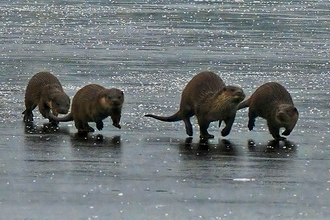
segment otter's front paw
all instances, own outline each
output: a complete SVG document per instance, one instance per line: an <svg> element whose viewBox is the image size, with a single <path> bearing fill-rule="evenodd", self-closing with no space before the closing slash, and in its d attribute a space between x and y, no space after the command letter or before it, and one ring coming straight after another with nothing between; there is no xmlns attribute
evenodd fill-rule
<svg viewBox="0 0 330 220"><path fill-rule="evenodd" d="M286 136L290 135L291 131L292 130L286 130L281 134Z"/></svg>
<svg viewBox="0 0 330 220"><path fill-rule="evenodd" d="M99 122L98 123L97 121L96 126L98 130L102 130L104 125L103 126L103 122L101 121Z"/></svg>
<svg viewBox="0 0 330 220"><path fill-rule="evenodd" d="M224 137L227 136L230 132L230 130L229 129L225 129L225 128L221 131L221 135Z"/></svg>
<svg viewBox="0 0 330 220"><path fill-rule="evenodd" d="M255 122L253 121L249 121L248 124L248 128L251 132L252 131L254 126L255 126Z"/></svg>
<svg viewBox="0 0 330 220"><path fill-rule="evenodd" d="M275 138L274 139L278 141L282 141L286 140L286 137L279 136Z"/></svg>
<svg viewBox="0 0 330 220"><path fill-rule="evenodd" d="M121 125L118 123L113 123L113 127L114 126L118 128L121 129Z"/></svg>

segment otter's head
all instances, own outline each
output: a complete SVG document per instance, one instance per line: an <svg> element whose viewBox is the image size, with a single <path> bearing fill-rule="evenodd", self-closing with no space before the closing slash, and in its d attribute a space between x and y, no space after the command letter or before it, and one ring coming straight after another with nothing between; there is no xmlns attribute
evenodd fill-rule
<svg viewBox="0 0 330 220"><path fill-rule="evenodd" d="M225 86L223 89L222 94L226 96L225 97L232 99L234 103L239 103L244 100L245 96L245 94L241 88L234 86Z"/></svg>
<svg viewBox="0 0 330 220"><path fill-rule="evenodd" d="M124 100L124 92L118 89L113 88L111 89L107 89L103 91L102 91L101 95L100 104L106 109L121 108L123 104Z"/></svg>
<svg viewBox="0 0 330 220"><path fill-rule="evenodd" d="M55 93L51 98L51 100L49 104L50 108L51 108L54 115L63 114L67 114L69 110L70 106L70 98L64 93Z"/></svg>
<svg viewBox="0 0 330 220"><path fill-rule="evenodd" d="M299 115L297 108L292 105L283 104L279 106L276 112L276 118L277 122L280 126L285 128L285 131L281 134L284 135L289 135L295 126L298 119Z"/></svg>

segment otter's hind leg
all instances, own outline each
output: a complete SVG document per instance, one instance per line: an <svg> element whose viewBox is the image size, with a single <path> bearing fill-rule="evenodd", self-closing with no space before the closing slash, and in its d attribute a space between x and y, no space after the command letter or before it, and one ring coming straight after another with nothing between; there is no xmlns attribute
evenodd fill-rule
<svg viewBox="0 0 330 220"><path fill-rule="evenodd" d="M94 129L87 124L89 123L81 120L75 120L75 127L77 128L78 132L79 133L83 133L94 132Z"/></svg>
<svg viewBox="0 0 330 220"><path fill-rule="evenodd" d="M193 130L192 125L190 121L190 117L186 117L188 118L184 118L183 120L185 124L186 134L189 136L193 136Z"/></svg>
<svg viewBox="0 0 330 220"><path fill-rule="evenodd" d="M37 105L32 102L26 100L25 103L25 105L26 109L21 113L24 114L23 119L24 122L26 123L33 122L33 118L34 116L32 111L36 108Z"/></svg>
<svg viewBox="0 0 330 220"><path fill-rule="evenodd" d="M204 119L198 118L198 122L200 129L200 138L203 139L207 139L214 138L214 135L209 134L207 130L209 126L210 123L211 122Z"/></svg>
<svg viewBox="0 0 330 220"><path fill-rule="evenodd" d="M248 127L250 131L254 129L253 128L255 125L255 118L257 117L256 113L252 110L250 108L248 115L249 116Z"/></svg>
<svg viewBox="0 0 330 220"><path fill-rule="evenodd" d="M26 123L33 122L33 112L31 110L27 110L27 109L21 114L24 114L23 119L24 122Z"/></svg>

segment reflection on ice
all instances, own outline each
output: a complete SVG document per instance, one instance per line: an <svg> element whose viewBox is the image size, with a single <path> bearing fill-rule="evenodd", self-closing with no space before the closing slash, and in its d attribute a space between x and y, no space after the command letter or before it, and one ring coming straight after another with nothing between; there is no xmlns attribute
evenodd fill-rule
<svg viewBox="0 0 330 220"><path fill-rule="evenodd" d="M83 146L87 147L100 146L105 146L120 147L121 143L121 136L105 137L101 134L95 135L87 134L89 135L82 135L78 133L75 133L71 138L72 147L73 146Z"/></svg>
<svg viewBox="0 0 330 220"><path fill-rule="evenodd" d="M295 154L297 149L297 145L293 142L288 140L271 140L264 144L260 143L256 144L254 140L250 139L247 144L250 153L254 153L252 154L256 156L278 157L293 157Z"/></svg>
<svg viewBox="0 0 330 220"><path fill-rule="evenodd" d="M25 133L28 134L54 134L56 133L69 134L69 128L67 127L61 127L61 128L56 125L54 125L51 123L45 123L42 125L38 125L32 122L30 123L26 123L24 126L22 122L22 124L25 128Z"/></svg>
<svg viewBox="0 0 330 220"><path fill-rule="evenodd" d="M112 146L116 146L116 147L120 146L121 140L121 136L106 137L101 134L88 134L72 133L68 127L64 126L55 126L50 123L45 123L42 125L37 125L32 123L28 123L24 128L26 136L25 138L31 141L33 140L39 142L44 139L46 140L57 139L62 137L65 141L68 137L71 142L72 146L89 147L108 146L106 147Z"/></svg>
<svg viewBox="0 0 330 220"><path fill-rule="evenodd" d="M204 159L216 157L233 156L237 156L242 155L243 152L237 147L234 144L234 143L226 139L219 139L219 143L218 144L214 143L210 143L210 141L208 140L200 140L199 143L194 143L192 142L192 138L187 138L185 142L186 143L179 143L180 155L184 157L182 158L190 159L194 158L202 160Z"/></svg>

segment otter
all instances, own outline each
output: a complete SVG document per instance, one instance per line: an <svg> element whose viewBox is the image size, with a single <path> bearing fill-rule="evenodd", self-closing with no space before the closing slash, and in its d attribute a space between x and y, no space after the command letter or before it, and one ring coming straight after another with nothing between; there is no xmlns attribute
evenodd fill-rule
<svg viewBox="0 0 330 220"><path fill-rule="evenodd" d="M291 95L289 93L282 85L276 82L269 82L259 87L251 96L251 97L244 101L239 104L238 109L249 107L249 110L248 114L249 118L248 125L249 130L252 130L255 125L255 118L259 116L266 119L268 127L270 133L274 139L283 140L287 138L279 136L279 129L284 126L285 130L282 135L288 136L291 132L295 126L299 116L297 108L294 106Z"/></svg>
<svg viewBox="0 0 330 220"><path fill-rule="evenodd" d="M214 135L209 134L207 130L211 122L219 120L219 127L221 126L221 122L224 121L226 125L221 132L222 136L227 136L230 132L235 118L238 104L245 99L245 94L241 88L234 86L226 86L222 79L214 73L209 71L205 71L198 74L191 79L183 90L181 97L180 109L174 115L167 117L150 114L146 114L145 116L154 118L162 121L171 122L184 120L186 132L188 136L192 136L193 132L192 125L189 118L196 115L200 129L200 138L205 139L214 138Z"/></svg>
<svg viewBox="0 0 330 220"><path fill-rule="evenodd" d="M73 98L72 103L71 112L67 115L61 118L51 115L50 116L53 120L57 121L62 122L74 121L75 125L79 133L83 133L94 132L94 129L88 125L88 122L95 122L98 130L103 130L103 121L101 121L110 115L114 126L120 129L121 127L119 123L121 116L121 112L124 100L124 94L121 90L113 88L107 89L102 86L95 84L90 84L85 86L78 91Z"/></svg>
<svg viewBox="0 0 330 220"><path fill-rule="evenodd" d="M58 124L49 117L50 113L50 110L52 110L52 114L56 116L59 114L67 114L69 110L70 106L70 99L68 95L64 91L58 79L52 74L48 72L39 72L30 79L26 88L25 97L25 110L21 113L24 114L23 122L28 123L33 122L33 110L38 106L40 112L44 118L48 118L51 123Z"/></svg>

